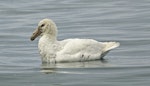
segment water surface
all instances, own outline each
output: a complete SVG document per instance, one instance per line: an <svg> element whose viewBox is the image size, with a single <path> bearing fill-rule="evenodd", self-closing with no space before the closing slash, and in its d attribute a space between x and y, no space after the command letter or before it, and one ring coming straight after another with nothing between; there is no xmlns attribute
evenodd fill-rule
<svg viewBox="0 0 150 86"><path fill-rule="evenodd" d="M34 0L4 0L0 2L0 52L0 85L3 86L78 86L142 86L149 86L150 82L150 58L149 54L150 50L150 1L148 0L81 0L44 0L40 1ZM59 32L58 36L58 40L61 40L69 38L87 38L94 39L100 41L118 41L122 44L120 47L112 51L107 55L105 57L105 61L78 62L71 63L49 64L41 64L40 55L39 55L37 46L38 40L31 42L29 39L33 31L37 27L37 23L44 18L49 18L53 19L56 23L58 27Z"/></svg>

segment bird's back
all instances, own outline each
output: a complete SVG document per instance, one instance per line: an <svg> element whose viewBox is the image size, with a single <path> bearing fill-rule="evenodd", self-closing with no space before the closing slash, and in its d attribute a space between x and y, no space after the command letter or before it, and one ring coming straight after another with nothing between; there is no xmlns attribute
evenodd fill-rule
<svg viewBox="0 0 150 86"><path fill-rule="evenodd" d="M90 39L67 39L69 40L65 40L59 43L62 43L63 46L61 47L63 47L62 50L57 53L59 55L57 55L58 57L56 59L61 62L62 61L87 61L100 59L107 53L112 49L113 49L119 46L119 43L115 42L100 42Z"/></svg>

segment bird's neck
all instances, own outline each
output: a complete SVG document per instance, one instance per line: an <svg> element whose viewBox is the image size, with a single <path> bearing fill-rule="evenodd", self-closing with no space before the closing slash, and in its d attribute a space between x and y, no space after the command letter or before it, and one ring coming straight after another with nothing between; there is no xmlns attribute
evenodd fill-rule
<svg viewBox="0 0 150 86"><path fill-rule="evenodd" d="M41 41L47 43L53 43L57 41L57 36L52 34L43 34L40 39L39 41Z"/></svg>

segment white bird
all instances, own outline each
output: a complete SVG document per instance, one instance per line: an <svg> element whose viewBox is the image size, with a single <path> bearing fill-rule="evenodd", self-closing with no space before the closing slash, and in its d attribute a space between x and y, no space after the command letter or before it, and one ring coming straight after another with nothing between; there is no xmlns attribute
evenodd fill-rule
<svg viewBox="0 0 150 86"><path fill-rule="evenodd" d="M99 42L95 40L91 39L77 39L79 38L73 39L68 39L60 41L57 40L57 28L55 23L50 19L44 19L39 22L38 27L33 33L31 37L31 41L33 41L36 37L40 36L39 42L38 44L38 48L41 56L42 62L54 63L59 62L67 62L84 61L90 61L94 60L103 59L103 58L110 50L115 48L119 46L121 44L118 42Z"/></svg>

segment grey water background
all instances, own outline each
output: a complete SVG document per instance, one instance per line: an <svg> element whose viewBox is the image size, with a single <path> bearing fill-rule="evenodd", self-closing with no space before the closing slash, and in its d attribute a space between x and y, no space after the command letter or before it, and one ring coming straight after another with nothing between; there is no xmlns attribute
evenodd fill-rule
<svg viewBox="0 0 150 86"><path fill-rule="evenodd" d="M0 3L0 86L149 86L150 82L150 17L150 0L1 0ZM106 61L77 62L71 63L61 63L53 65L49 64L42 64L40 58L38 51L37 45L38 41L37 38L33 43L29 39L32 33L37 26L37 23L44 18L51 18L56 22L59 32L58 36L58 40L61 40L69 38L87 38L94 39L100 41L117 41L121 43L121 46L112 51L105 56Z"/></svg>

